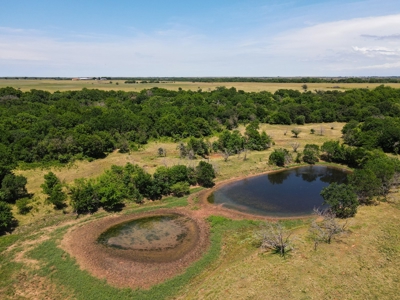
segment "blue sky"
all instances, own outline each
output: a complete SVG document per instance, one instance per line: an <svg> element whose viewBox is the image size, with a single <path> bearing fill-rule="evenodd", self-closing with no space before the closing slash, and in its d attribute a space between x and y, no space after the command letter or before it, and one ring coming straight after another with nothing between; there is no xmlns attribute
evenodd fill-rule
<svg viewBox="0 0 400 300"><path fill-rule="evenodd" d="M0 76L359 76L400 76L400 1L396 0L343 0L241 1L158 1L154 0L142 1L84 1L14 0L4 2L0 11Z"/></svg>

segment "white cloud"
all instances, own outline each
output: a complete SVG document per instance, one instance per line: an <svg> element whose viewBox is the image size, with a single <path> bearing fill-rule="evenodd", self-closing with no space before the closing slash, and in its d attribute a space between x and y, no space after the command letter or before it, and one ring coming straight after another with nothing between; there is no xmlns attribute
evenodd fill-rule
<svg viewBox="0 0 400 300"><path fill-rule="evenodd" d="M397 64L390 63L390 61L397 58L400 54L400 39L398 39L400 28L400 14L386 16L362 18L325 23L312 26L301 29L288 32L276 37L272 44L272 51L278 53L283 53L290 57L295 61L319 62L321 65L315 65L316 68L326 68L334 70L347 70L352 68L356 69L365 68L369 66L386 66L382 69L388 70L388 66L399 69ZM326 61L325 65L322 61Z"/></svg>
<svg viewBox="0 0 400 300"><path fill-rule="evenodd" d="M74 34L58 38L46 36L43 32L31 30L0 27L0 76L97 76L101 75L120 76L289 76L302 75L306 76L339 75L398 75L400 71L399 59L400 53L400 14L386 16L362 18L323 23L272 35L270 29L265 27L265 35L262 31L248 32L244 35L216 37L211 35L198 34L195 30L174 25L147 35L142 32L135 32L129 37L93 35L82 32L78 38Z"/></svg>

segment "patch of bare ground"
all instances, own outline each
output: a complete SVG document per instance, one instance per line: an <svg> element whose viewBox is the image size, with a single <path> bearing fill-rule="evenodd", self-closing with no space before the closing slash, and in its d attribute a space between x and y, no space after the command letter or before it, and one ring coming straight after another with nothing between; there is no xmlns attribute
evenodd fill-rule
<svg viewBox="0 0 400 300"><path fill-rule="evenodd" d="M142 288L148 288L184 272L187 267L195 261L199 259L209 246L209 226L203 219L198 217L191 212L184 209L160 209L156 211L127 215L116 215L107 217L82 225L78 225L71 228L64 237L61 243L61 247L76 259L81 268L90 272L93 276L104 279L110 284L117 287ZM177 260L169 262L145 262L137 261L133 258L129 258L118 255L118 252L108 251L107 247L97 243L98 236L109 228L117 224L127 221L149 216L171 214L183 215L192 219L195 223L197 227L198 239L193 248Z"/></svg>
<svg viewBox="0 0 400 300"><path fill-rule="evenodd" d="M15 296L19 298L29 299L34 300L45 300L60 299L60 290L65 288L52 282L47 278L35 275L31 279L26 272L20 272L17 277L18 282L17 286L15 290ZM71 297L63 297L63 299L72 299L72 295Z"/></svg>

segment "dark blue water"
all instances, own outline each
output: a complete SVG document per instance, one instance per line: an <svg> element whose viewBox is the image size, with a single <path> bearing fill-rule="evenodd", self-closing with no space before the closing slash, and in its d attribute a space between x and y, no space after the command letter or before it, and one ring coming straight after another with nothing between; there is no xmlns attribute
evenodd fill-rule
<svg viewBox="0 0 400 300"><path fill-rule="evenodd" d="M214 192L209 198L209 202L217 204L223 204L223 206L248 213L280 217L291 217L307 215L312 213L314 207L322 207L323 199L320 195L321 190L332 182L341 183L346 182L348 172L340 169L323 166L308 166L259 176L241 180L224 186Z"/></svg>

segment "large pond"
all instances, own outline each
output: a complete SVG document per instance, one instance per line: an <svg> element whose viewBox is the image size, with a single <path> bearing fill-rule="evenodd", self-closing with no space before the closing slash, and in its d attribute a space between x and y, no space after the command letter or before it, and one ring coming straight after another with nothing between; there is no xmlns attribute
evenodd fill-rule
<svg viewBox="0 0 400 300"><path fill-rule="evenodd" d="M108 229L99 236L98 242L111 249L115 249L122 256L131 258L135 260L153 262L163 262L172 261L178 259L184 255L194 247L198 238L198 232L197 227L194 221L188 217L178 214L165 214L140 218L118 224Z"/></svg>
<svg viewBox="0 0 400 300"><path fill-rule="evenodd" d="M225 207L235 209L247 213L279 217L292 217L308 215L312 213L314 207L322 207L323 199L320 193L323 188L334 182L339 183L346 182L348 173L345 170L323 166L307 166L258 176L245 179L228 184L220 188L210 195L208 200L210 203L221 204Z"/></svg>

